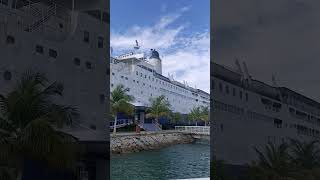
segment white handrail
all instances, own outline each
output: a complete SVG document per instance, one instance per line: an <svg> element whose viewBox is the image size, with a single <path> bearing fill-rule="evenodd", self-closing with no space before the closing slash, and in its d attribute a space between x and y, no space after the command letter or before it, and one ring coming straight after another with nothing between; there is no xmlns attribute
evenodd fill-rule
<svg viewBox="0 0 320 180"><path fill-rule="evenodd" d="M210 135L210 126L175 126L175 130L181 132L183 132L195 134L199 134Z"/></svg>

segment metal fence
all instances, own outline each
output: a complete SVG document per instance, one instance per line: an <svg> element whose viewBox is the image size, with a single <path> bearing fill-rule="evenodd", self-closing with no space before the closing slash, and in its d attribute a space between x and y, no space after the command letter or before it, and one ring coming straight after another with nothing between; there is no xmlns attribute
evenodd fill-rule
<svg viewBox="0 0 320 180"><path fill-rule="evenodd" d="M175 130L181 132L183 132L195 134L199 134L210 135L210 126L175 126Z"/></svg>

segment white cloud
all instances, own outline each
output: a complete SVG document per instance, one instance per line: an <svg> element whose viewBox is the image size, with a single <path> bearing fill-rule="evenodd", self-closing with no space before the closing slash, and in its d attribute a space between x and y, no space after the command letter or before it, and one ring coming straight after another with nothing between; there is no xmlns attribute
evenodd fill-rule
<svg viewBox="0 0 320 180"><path fill-rule="evenodd" d="M163 67L163 75L167 76L168 73L173 74L176 80L181 81L179 82L187 81L190 86L198 88L210 93L210 44L209 29L202 32L196 32L187 36L182 36L180 33L188 27L187 23L177 25L176 20L191 8L189 7L184 7L175 13L174 13L163 16L154 26L145 27L137 26L133 26L124 33L111 33L111 47L118 52L125 50L132 49L137 39L140 44L143 51L152 48L157 49L162 57ZM176 26L169 26L174 24Z"/></svg>
<svg viewBox="0 0 320 180"><path fill-rule="evenodd" d="M173 74L176 79L181 82L185 80L190 86L198 88L210 93L210 41L209 32L204 32L202 34L188 38L185 38L185 42L188 42L186 46L170 54L166 54L162 60L163 64L163 74L167 75L168 73Z"/></svg>

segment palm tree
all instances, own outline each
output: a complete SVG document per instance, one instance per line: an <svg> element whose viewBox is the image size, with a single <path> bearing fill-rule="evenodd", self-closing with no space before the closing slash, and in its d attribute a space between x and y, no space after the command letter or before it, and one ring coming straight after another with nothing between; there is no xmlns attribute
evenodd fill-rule
<svg viewBox="0 0 320 180"><path fill-rule="evenodd" d="M196 126L197 126L197 120L201 119L201 114L202 116L201 109L200 107L193 107L188 115L189 123L190 125L190 120L193 121L195 121L196 122Z"/></svg>
<svg viewBox="0 0 320 180"><path fill-rule="evenodd" d="M200 108L201 114L200 119L205 122L205 126L206 126L209 120L209 107L207 106L201 106Z"/></svg>
<svg viewBox="0 0 320 180"><path fill-rule="evenodd" d="M178 112L171 112L170 117L171 115L171 122L176 124L178 122L182 119L182 115Z"/></svg>
<svg viewBox="0 0 320 180"><path fill-rule="evenodd" d="M316 140L308 142L302 142L298 140L292 139L290 139L292 147L291 149L292 151L291 155L292 161L297 167L305 169L312 169L320 166L320 161L319 163L320 157L320 150L318 146L316 145L320 142Z"/></svg>
<svg viewBox="0 0 320 180"><path fill-rule="evenodd" d="M113 135L114 134L116 133L116 129L117 117L118 113L123 113L127 115L132 115L134 111L134 108L132 104L129 103L133 101L134 101L134 97L130 95L126 94L129 90L122 85L118 85L111 93L111 100L110 98L111 104L111 113L115 120L114 123Z"/></svg>
<svg viewBox="0 0 320 180"><path fill-rule="evenodd" d="M158 122L159 118L169 116L171 111L170 108L171 105L170 105L169 101L164 98L166 97L162 95L155 98L150 98L151 105L148 109L147 107L147 112L146 117L149 118L154 118L156 123L158 124Z"/></svg>
<svg viewBox="0 0 320 180"><path fill-rule="evenodd" d="M6 95L0 94L0 176L8 178L14 176L15 179L21 179L23 171L23 162L28 159L44 162L49 166L73 168L75 160L75 147L76 139L60 131L59 129L66 125L71 125L74 119L78 114L76 108L55 103L54 98L62 96L63 90L63 84L56 82L49 84L47 79L44 74L37 72L33 72L29 70L24 73L17 83L17 85Z"/></svg>
<svg viewBox="0 0 320 180"><path fill-rule="evenodd" d="M256 148L255 149L258 155L258 161L253 163L250 170L252 179L271 180L285 180L285 179L289 180L291 175L291 171L289 158L288 151L288 145L284 143L278 146L270 142L265 146L264 152L262 152Z"/></svg>

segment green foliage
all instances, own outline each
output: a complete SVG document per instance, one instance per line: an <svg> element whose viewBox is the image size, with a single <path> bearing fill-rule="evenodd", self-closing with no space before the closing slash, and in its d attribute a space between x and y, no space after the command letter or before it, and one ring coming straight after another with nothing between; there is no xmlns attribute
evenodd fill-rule
<svg viewBox="0 0 320 180"><path fill-rule="evenodd" d="M290 144L283 143L278 146L274 145L276 144L268 143L263 152L255 149L257 153L258 157L258 161L251 164L250 171L250 178L253 180L293 180L315 180L320 179L319 152L318 141L302 142L298 140L290 139Z"/></svg>
<svg viewBox="0 0 320 180"><path fill-rule="evenodd" d="M209 120L209 107L205 106L200 106L196 107L193 107L188 115L189 122L190 121L197 122L199 120L205 121L206 125Z"/></svg>
<svg viewBox="0 0 320 180"><path fill-rule="evenodd" d="M134 101L134 97L127 94L128 90L126 87L125 89L123 85L118 85L111 93L110 104L111 102L111 113L114 118L118 113L123 113L127 115L132 115L134 111L134 107L130 102Z"/></svg>
<svg viewBox="0 0 320 180"><path fill-rule="evenodd" d="M160 117L167 117L169 116L171 112L170 108L171 106L168 100L165 99L165 96L162 95L155 98L151 98L150 100L151 104L151 107L147 108L146 113L147 111L146 117L149 118L154 118L157 122Z"/></svg>
<svg viewBox="0 0 320 180"><path fill-rule="evenodd" d="M171 123L177 124L175 123L178 123L180 120L181 122L182 116L179 112L172 112L170 113L170 117Z"/></svg>
<svg viewBox="0 0 320 180"><path fill-rule="evenodd" d="M45 75L37 72L26 71L11 92L5 95L0 94L0 176L5 179L11 176L15 176L22 171L21 165L26 157L45 162L50 166L59 167L67 167L72 168L75 162L75 152L76 140L72 137L58 130L61 127L72 124L74 118L78 116L76 108L69 106L61 105L54 102L54 98L62 96L63 90L63 84L56 82L49 84Z"/></svg>
<svg viewBox="0 0 320 180"><path fill-rule="evenodd" d="M201 114L200 119L205 122L206 125L209 121L209 112L210 114L209 107L207 106L201 106L200 108Z"/></svg>
<svg viewBox="0 0 320 180"><path fill-rule="evenodd" d="M199 107L193 107L188 115L188 119L192 121L200 120L201 118L201 114L202 116L201 112L201 108Z"/></svg>

